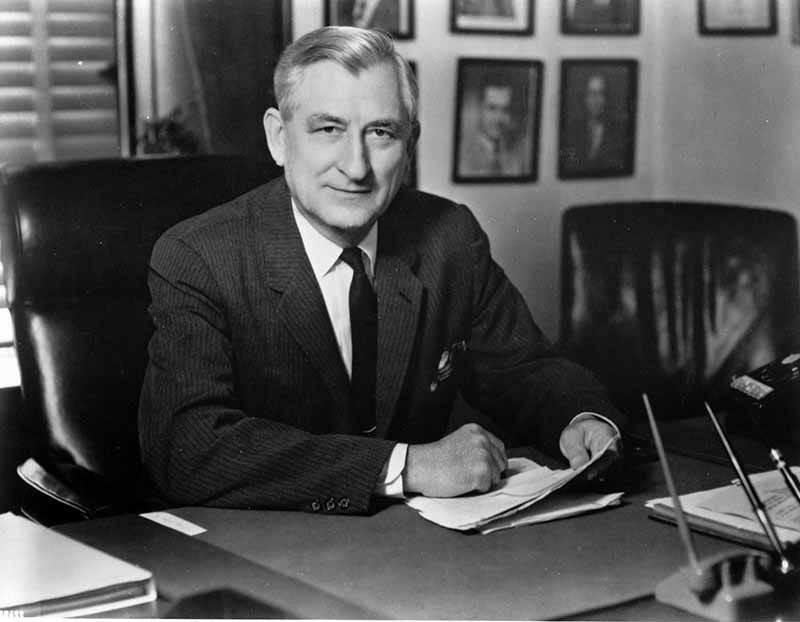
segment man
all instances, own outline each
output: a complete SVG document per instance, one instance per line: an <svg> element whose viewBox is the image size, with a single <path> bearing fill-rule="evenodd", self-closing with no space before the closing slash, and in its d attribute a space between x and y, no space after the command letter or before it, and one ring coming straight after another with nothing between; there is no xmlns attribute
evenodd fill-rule
<svg viewBox="0 0 800 622"><path fill-rule="evenodd" d="M586 83L583 99L583 113L569 124L566 144L562 151L562 155L570 169L574 168L583 173L612 172L625 169L625 150L619 126L609 113L606 78L602 73L591 74Z"/></svg>
<svg viewBox="0 0 800 622"><path fill-rule="evenodd" d="M602 390L584 370L557 358L530 316L520 296L490 257L487 238L466 207L399 186L418 134L414 76L386 34L347 27L327 27L303 36L285 50L273 77L279 108L266 111L264 125L271 154L286 176L169 230L154 247L149 278L155 328L140 407L140 437L143 460L159 492L174 504L284 508L346 513L367 513L375 496L413 494L448 496L490 489L507 465L503 442L479 425L469 424L445 435L448 417L458 391L502 426L555 453L560 449L573 467L585 462L618 433L607 420L588 413L618 417Z"/></svg>
<svg viewBox="0 0 800 622"><path fill-rule="evenodd" d="M461 151L459 171L463 176L516 176L522 174L528 165L528 160L522 147L526 141L515 139L512 118L512 105L514 89L506 77L498 74L490 74L482 79L479 90L480 98L476 127L464 142Z"/></svg>

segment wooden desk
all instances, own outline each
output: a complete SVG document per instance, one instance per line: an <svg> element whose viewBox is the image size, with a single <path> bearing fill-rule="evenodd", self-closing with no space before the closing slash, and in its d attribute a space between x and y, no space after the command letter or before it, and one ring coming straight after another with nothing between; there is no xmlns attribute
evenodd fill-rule
<svg viewBox="0 0 800 622"><path fill-rule="evenodd" d="M651 596L656 584L686 562L676 528L647 518L644 500L666 494L657 462L639 466L638 489L627 494L625 506L574 518L481 536L448 531L424 520L403 505L393 505L369 517L328 516L293 512L251 511L183 507L172 512L208 530L192 538L131 515L62 526L58 530L153 570L161 598L155 615L164 615L175 603L211 590L229 589L245 599L241 602L220 595L208 597L209 606L245 617L249 602L256 617L515 619L692 619L687 614L655 602ZM682 493L727 483L733 475L729 468L674 455L670 462ZM730 543L697 535L698 553L703 556L735 547Z"/></svg>

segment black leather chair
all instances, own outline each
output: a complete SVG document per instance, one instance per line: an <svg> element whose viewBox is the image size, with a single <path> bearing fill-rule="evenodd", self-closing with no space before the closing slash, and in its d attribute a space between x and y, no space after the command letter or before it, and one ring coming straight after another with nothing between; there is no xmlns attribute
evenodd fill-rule
<svg viewBox="0 0 800 622"><path fill-rule="evenodd" d="M137 405L147 357L146 348L152 329L148 314L147 267L153 243L172 224L235 197L277 174L277 169L265 170L237 156L193 156L138 159L116 159L44 164L4 169L0 177L0 232L9 304L14 325L26 422L36 438L34 455L18 469L26 484L21 511L48 525L81 516L90 517L145 506L151 503L141 476L138 452Z"/></svg>
<svg viewBox="0 0 800 622"><path fill-rule="evenodd" d="M653 201L575 206L565 212L562 223L562 273L561 344L568 356L592 369L610 389L616 402L635 418L642 413L641 392L648 392L662 417L685 417L695 415L704 398L724 409L727 403L728 387L733 376L746 372L800 347L796 327L798 312L798 256L797 225L792 215L779 211L717 204Z"/></svg>

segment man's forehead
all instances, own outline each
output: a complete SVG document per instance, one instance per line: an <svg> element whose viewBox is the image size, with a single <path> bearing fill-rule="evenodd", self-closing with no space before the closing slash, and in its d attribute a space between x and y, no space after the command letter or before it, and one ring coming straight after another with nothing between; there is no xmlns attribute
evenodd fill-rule
<svg viewBox="0 0 800 622"><path fill-rule="evenodd" d="M512 91L511 87L508 85L488 85L485 90L485 99L487 100L504 102L510 100Z"/></svg>
<svg viewBox="0 0 800 622"><path fill-rule="evenodd" d="M605 79L601 76L592 76L588 82L588 90L601 91L605 89Z"/></svg>
<svg viewBox="0 0 800 622"><path fill-rule="evenodd" d="M381 110L383 115L405 117L400 90L400 84L393 64L387 61L373 64L362 69L355 71L334 61L324 60L307 65L300 75L296 85L296 111L303 110L303 116L324 114L341 115L351 110L354 102L366 102L374 108Z"/></svg>

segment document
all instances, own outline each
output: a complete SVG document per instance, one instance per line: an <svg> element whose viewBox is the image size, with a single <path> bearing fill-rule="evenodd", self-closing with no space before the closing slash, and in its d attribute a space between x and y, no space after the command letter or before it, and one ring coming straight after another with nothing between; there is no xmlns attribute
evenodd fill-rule
<svg viewBox="0 0 800 622"><path fill-rule="evenodd" d="M751 508L744 489L737 481L730 485L680 496L681 505L688 522L696 529L736 541L771 550L769 542ZM781 541L786 544L800 541L800 508L783 481L782 476L777 470L750 475L750 478L762 501ZM648 500L645 505L655 517L674 520L674 510L671 498L666 497ZM792 467L793 472L800 477L800 467Z"/></svg>
<svg viewBox="0 0 800 622"><path fill-rule="evenodd" d="M486 533L515 526L565 517L619 503L622 493L603 495L574 493L539 511L524 512L567 484L601 458L613 441L613 438L592 460L578 469L551 469L526 458L511 458L505 476L491 491L480 494L472 494L453 498L413 497L405 502L419 513L422 517L444 527L461 531L476 530Z"/></svg>
<svg viewBox="0 0 800 622"><path fill-rule="evenodd" d="M11 513L0 515L0 610L0 617L19 618L36 616L83 617L110 610L156 600L155 584L150 572Z"/></svg>

